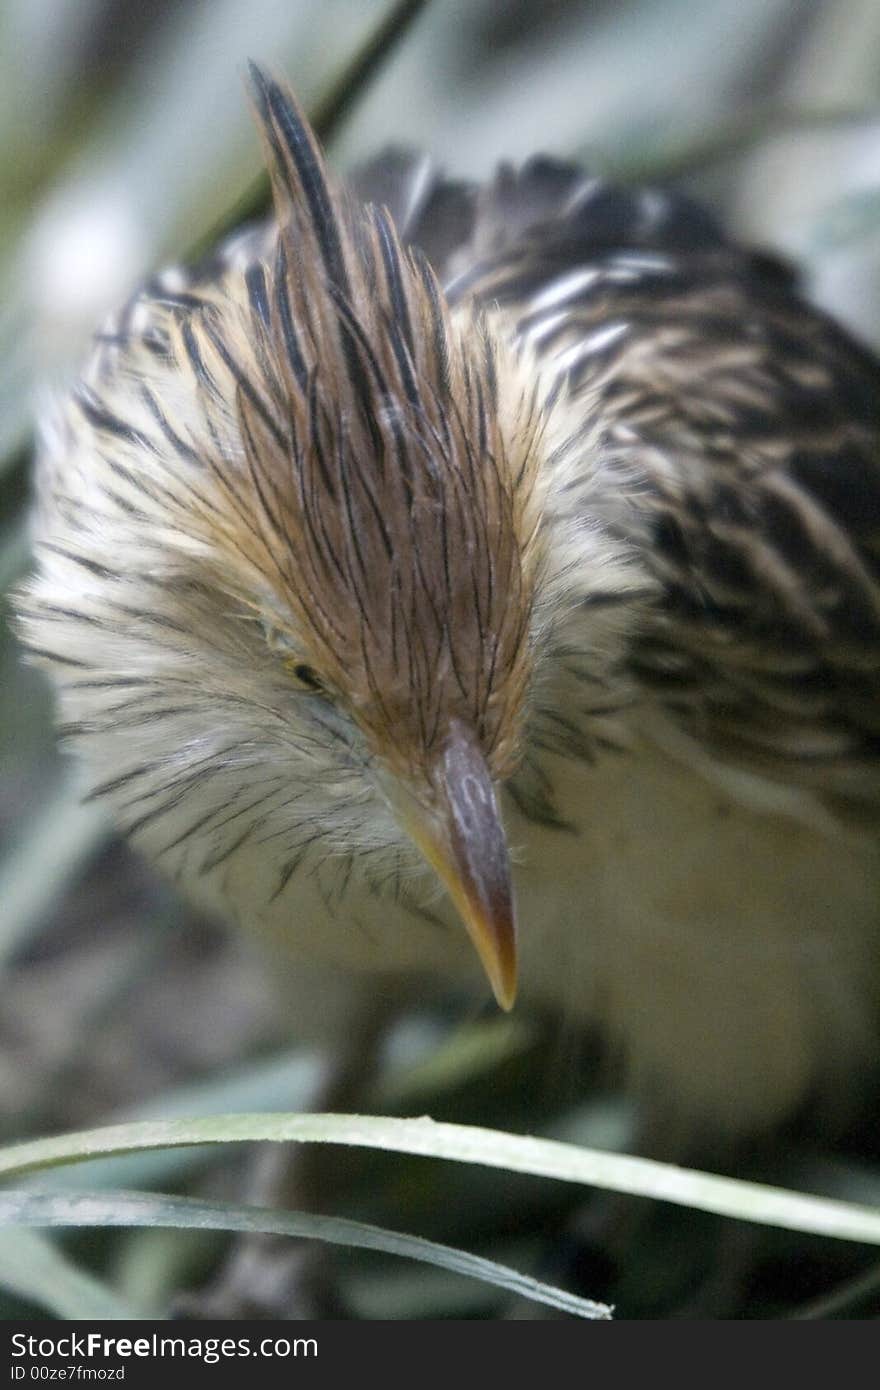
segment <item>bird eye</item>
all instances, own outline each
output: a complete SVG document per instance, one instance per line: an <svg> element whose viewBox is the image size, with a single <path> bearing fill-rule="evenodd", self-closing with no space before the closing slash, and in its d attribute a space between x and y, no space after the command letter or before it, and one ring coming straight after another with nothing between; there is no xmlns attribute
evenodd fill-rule
<svg viewBox="0 0 880 1390"><path fill-rule="evenodd" d="M314 692L323 692L324 687L320 679L315 672L309 665L302 663L295 663L291 668L291 673L298 682L307 689Z"/></svg>

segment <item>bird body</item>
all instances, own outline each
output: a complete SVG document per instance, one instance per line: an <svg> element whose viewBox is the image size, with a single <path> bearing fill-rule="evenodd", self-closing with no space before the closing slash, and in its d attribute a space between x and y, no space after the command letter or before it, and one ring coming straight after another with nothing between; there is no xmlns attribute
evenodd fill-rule
<svg viewBox="0 0 880 1390"><path fill-rule="evenodd" d="M258 73L254 93L273 180L275 220L238 236L196 272L156 275L102 333L82 382L47 424L38 467L37 573L20 602L25 639L58 684L64 733L81 745L93 783L135 841L195 897L278 946L279 972L303 983L325 969L363 980L476 983L474 943L501 1004L512 1004L518 953L522 996L604 1030L637 1086L712 1127L749 1133L779 1122L816 1094L834 1098L876 1058L880 972L877 949L880 779L880 365L801 297L784 267L738 249L689 201L654 190L618 190L571 167L540 159L481 188L444 181L424 159L391 153L337 187L298 109L275 82Z"/></svg>

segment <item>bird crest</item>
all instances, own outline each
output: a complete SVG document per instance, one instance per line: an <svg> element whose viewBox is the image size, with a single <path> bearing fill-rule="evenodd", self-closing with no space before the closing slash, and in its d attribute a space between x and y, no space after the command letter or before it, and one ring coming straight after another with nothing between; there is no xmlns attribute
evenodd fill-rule
<svg viewBox="0 0 880 1390"><path fill-rule="evenodd" d="M474 313L454 322L431 268L420 254L404 246L384 209L357 204L333 182L314 136L290 93L258 68L252 68L252 89L270 171L278 228L273 257L250 292L258 300L264 390L258 394L240 382L236 406L253 504L262 521L247 543L294 617L296 647L319 683L347 699L366 734L388 759L431 758L453 718L473 728L495 772L510 770L530 666L528 635L538 560L537 439L540 423L537 395L510 397L516 374L505 351Z"/></svg>

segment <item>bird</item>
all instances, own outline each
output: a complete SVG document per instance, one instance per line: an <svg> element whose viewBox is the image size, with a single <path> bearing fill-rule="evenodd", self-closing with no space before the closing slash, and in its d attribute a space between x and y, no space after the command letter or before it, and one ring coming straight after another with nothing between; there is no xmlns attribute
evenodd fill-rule
<svg viewBox="0 0 880 1390"><path fill-rule="evenodd" d="M339 179L286 84L252 64L249 87L272 192L271 217L233 233L195 266L157 271L103 327L77 383L44 413L36 461L35 570L17 597L19 629L31 660L48 671L58 697L59 731L87 768L88 796L105 804L129 839L188 895L263 941L305 1027L348 1029L361 1005L453 988L598 1029L633 1095L653 1096L703 1132L738 1137L765 1134L817 1099L833 1107L877 1061L880 978L880 365L876 355L807 299L796 272L775 255L735 244L710 212L672 189L623 185L544 154L478 183L449 177L426 154L394 148Z"/></svg>

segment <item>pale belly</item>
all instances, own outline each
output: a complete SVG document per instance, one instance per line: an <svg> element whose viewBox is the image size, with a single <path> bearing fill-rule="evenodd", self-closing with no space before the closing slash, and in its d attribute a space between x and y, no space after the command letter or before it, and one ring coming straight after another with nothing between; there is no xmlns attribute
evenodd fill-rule
<svg viewBox="0 0 880 1390"><path fill-rule="evenodd" d="M632 1083L708 1129L756 1130L780 1121L817 1087L834 1096L875 1057L880 965L877 924L880 895L880 856L872 839L805 824L783 811L757 810L661 751L646 747L642 752L609 758L596 767L555 759L549 763L561 813L577 827L576 834L535 826L509 807L505 817L516 864L521 997L551 1004L563 1020L598 1022L623 1059ZM354 883L336 902L326 881L304 876L262 914L261 928L281 949L279 971L289 977L291 1006L308 1028L345 1025L345 986L333 1004L325 995L325 966L369 976L415 973L422 980L457 978L486 994L473 950L447 902L429 887L422 891L429 915L413 914L389 897L367 894ZM262 869L258 860L242 859L226 870L223 895L251 903Z"/></svg>
<svg viewBox="0 0 880 1390"><path fill-rule="evenodd" d="M524 976L566 1012L598 1020L621 1049L634 1084L659 1091L675 1107L714 1126L750 1130L780 1121L816 1086L832 1094L877 1054L877 1011L879 987L880 856L873 841L832 836L780 813L757 812L660 753L646 754L637 760L620 759L590 771L557 769L561 809L582 828L579 837L533 835L521 877Z"/></svg>

